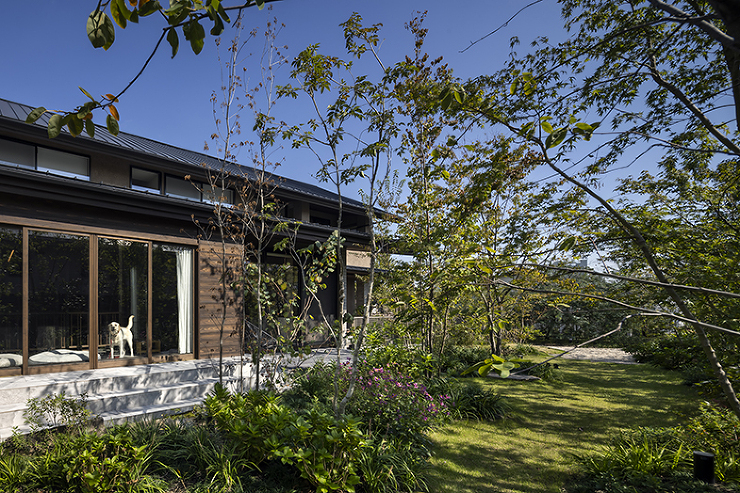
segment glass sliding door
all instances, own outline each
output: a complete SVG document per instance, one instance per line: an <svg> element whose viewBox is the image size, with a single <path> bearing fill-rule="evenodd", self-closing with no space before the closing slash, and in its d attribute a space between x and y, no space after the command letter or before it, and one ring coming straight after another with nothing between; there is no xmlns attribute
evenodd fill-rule
<svg viewBox="0 0 740 493"><path fill-rule="evenodd" d="M137 356L147 356L147 328L148 310L147 305L148 283L148 243L119 239L99 238L98 245L98 331L99 335L98 346L101 359ZM126 328L131 321L132 347L128 343L127 338L112 337L109 326L113 321Z"/></svg>
<svg viewBox="0 0 740 493"><path fill-rule="evenodd" d="M152 350L154 355L181 354L193 353L193 248L154 243L153 247L152 312L153 317L152 338Z"/></svg>
<svg viewBox="0 0 740 493"><path fill-rule="evenodd" d="M22 231L18 228L5 227L0 225L0 368L19 367L22 363Z"/></svg>
<svg viewBox="0 0 740 493"><path fill-rule="evenodd" d="M39 231L29 231L29 355L29 364L36 365L89 361L89 236Z"/></svg>

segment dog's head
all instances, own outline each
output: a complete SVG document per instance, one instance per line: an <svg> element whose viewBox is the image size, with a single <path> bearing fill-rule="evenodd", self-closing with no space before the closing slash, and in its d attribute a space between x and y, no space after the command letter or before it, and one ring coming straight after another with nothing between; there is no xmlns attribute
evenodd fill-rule
<svg viewBox="0 0 740 493"><path fill-rule="evenodd" d="M115 337L120 331L121 329L120 325L116 322L111 322L108 326L109 333L111 337Z"/></svg>

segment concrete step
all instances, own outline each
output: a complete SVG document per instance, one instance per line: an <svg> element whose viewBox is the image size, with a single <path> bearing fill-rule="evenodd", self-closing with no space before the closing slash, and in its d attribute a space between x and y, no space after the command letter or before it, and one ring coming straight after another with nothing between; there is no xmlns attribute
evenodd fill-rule
<svg viewBox="0 0 740 493"><path fill-rule="evenodd" d="M42 397L63 392L71 399L86 393L87 407L93 416L100 416L105 424L110 424L189 411L203 400L219 381L217 365L202 360L115 368L3 378L0 382L0 441L12 435L14 429L21 433L30 432L23 417L29 399ZM231 388L238 386L238 368L232 364L225 367L224 383ZM244 370L244 380L251 383L251 365Z"/></svg>

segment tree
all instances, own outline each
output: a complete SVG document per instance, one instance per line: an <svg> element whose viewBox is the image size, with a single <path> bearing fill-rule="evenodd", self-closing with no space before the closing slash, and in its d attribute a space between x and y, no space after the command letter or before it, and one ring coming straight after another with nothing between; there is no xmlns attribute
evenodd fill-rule
<svg viewBox="0 0 740 493"><path fill-rule="evenodd" d="M351 60L321 54L317 45L308 46L293 60L291 77L298 85L285 85L279 89L282 96L296 99L300 95L308 99L315 116L303 124L293 126L284 132L284 137L291 140L294 147L308 148L320 164L316 175L319 180L333 184L338 200L336 222L332 224L334 230L326 244L312 247L315 252L329 246L334 248L333 256L326 253L313 258L333 258L337 266L339 319L330 321L319 305L326 326L335 333L337 352L334 409L337 416L342 415L354 391L359 354L370 315L378 249L376 237L377 205L381 190L390 173L392 139L397 132L393 116L392 99L392 80L375 50L379 40L378 33L380 25L364 27L360 15L355 13L342 25L347 52ZM353 341L354 349L348 390L340 401L338 393L338 385L340 349L348 347L349 324L353 318L347 311L346 295L347 291L346 257L343 234L343 188L360 178L365 178L366 187L362 195L370 238L370 265L364 303L362 324ZM354 62L367 53L371 53L385 76L378 82L373 82L369 76L355 76L352 71ZM353 141L351 152L344 152L345 139ZM307 289L320 305L313 286L308 285ZM312 276L303 276L309 282Z"/></svg>
<svg viewBox="0 0 740 493"><path fill-rule="evenodd" d="M237 17L241 18L244 10L253 6L263 9L266 4L277 0L251 0L233 5L227 5L220 0L169 0L169 8L163 7L158 0L99 0L96 6L87 19L86 28L87 35L93 47L108 50L115 41L116 24L121 29L125 29L129 23L137 24L139 20L156 14L167 22L151 53L136 76L117 94L106 94L97 99L80 86L80 89L89 100L72 110L59 112L51 111L42 106L34 109L25 121L32 124L47 112L52 112L48 126L48 136L53 139L59 135L63 127L67 127L71 135L76 137L85 131L90 137L94 136L95 127L92 120L94 111L100 109L107 111L106 126L111 135L117 135L119 131L119 112L115 105L127 90L132 86L145 70L165 38L169 44L174 58L179 50L178 28L182 30L182 34L196 55L201 52L207 36L201 21L211 21L213 25L209 32L210 36L218 37L225 31L225 23L232 22L228 12L237 12Z"/></svg>
<svg viewBox="0 0 740 493"><path fill-rule="evenodd" d="M666 3L658 0L618 2L562 0L566 28L575 31L569 40L551 47L544 39L536 43L537 52L519 58L515 53L507 68L492 76L480 78L463 86L450 86L449 108L461 109L533 145L539 151L541 162L554 172L560 186L572 186L552 201L571 215L571 225L581 233L563 247L583 246L595 241L618 260L626 255L643 267L638 271L660 288L675 311L672 316L691 324L731 407L740 416L740 404L706 330L716 330L737 337L737 332L702 317L708 312L696 309L689 294L702 291L678 284L695 268L693 250L705 248L706 242L684 252L682 243L659 243L669 229L676 237L696 224L723 223L734 239L735 224L726 217L713 221L719 209L710 207L694 209L705 221L690 220L676 209L646 207L669 203L658 188L626 186L619 191L644 194L640 196L621 195L619 203L608 200L597 190L609 172L619 166L657 156L658 176L676 190L693 187L702 169L713 173L716 196L708 201L717 205L731 195L740 152L736 132L738 120L738 41L736 0ZM736 298L734 272L718 272L721 281L714 291L713 308ZM722 257L733 264L737 253L724 250ZM689 193L684 196L692 204L702 203ZM731 112L721 110L729 98ZM669 258L687 260L678 264ZM650 227L660 224L662 232Z"/></svg>
<svg viewBox="0 0 740 493"><path fill-rule="evenodd" d="M526 293L498 283L502 279L522 285L538 284L542 275L525 265L542 256L546 241L538 230L537 210L527 206L528 198L534 185L524 179L538 162L524 147L513 148L511 139L495 138L483 142L475 142L465 146L450 168L455 184L451 186L449 199L453 205L448 223L451 227L445 238L453 238L455 230L471 253L464 260L469 270L467 282L476 294L485 324L484 332L493 355L501 356L503 341L507 326L513 326L529 308Z"/></svg>

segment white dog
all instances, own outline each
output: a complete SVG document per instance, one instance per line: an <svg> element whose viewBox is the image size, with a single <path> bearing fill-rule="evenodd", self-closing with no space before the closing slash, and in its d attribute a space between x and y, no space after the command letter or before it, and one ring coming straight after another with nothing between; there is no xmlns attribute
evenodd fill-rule
<svg viewBox="0 0 740 493"><path fill-rule="evenodd" d="M128 322L128 326L123 327L116 322L111 322L108 326L110 338L111 354L111 359L114 359L114 350L115 346L119 346L119 351L120 357L125 356L124 342L128 344L132 357L134 356L133 339L133 334L131 330L133 326L134 315L131 315Z"/></svg>

